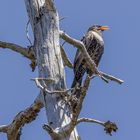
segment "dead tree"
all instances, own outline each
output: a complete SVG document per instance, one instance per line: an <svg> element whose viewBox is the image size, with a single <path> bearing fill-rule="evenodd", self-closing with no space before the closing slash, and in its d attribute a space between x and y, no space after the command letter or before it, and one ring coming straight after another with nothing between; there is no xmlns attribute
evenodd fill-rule
<svg viewBox="0 0 140 140"><path fill-rule="evenodd" d="M43 127L48 133L51 137L52 140L79 140L80 138L77 132L76 127L79 123L84 122L96 123L102 125L107 133L111 134L111 132L117 130L116 124L109 121L105 122L99 121L95 119L87 118L78 118L82 108L82 104L87 92L90 82L93 79L87 75L81 87L76 87L72 89L68 89L65 82L65 76L64 65L66 65L72 69L72 64L68 58L64 50L60 44L60 38L69 43L80 50L85 58L87 64L92 71L97 73L95 74L105 81L108 82L111 80L119 83L120 85L123 81L115 77L102 72L98 70L93 61L88 54L84 45L82 42L71 37L67 34L59 29L59 17L56 9L54 4L54 0L25 0L25 3L29 19L32 29L34 37L34 44L28 48L25 48L16 44L4 42L0 41L0 48L7 48L17 52L21 54L32 61L30 65L34 72L35 67L38 66L39 75L35 78L32 79L40 90L40 93L32 105L23 111L19 112L14 118L10 125L4 125L0 126L0 132L6 133L8 140L20 140L21 131L23 126L27 124L36 119L37 116L42 107L45 107L46 115L48 123L43 125ZM80 93L79 99L76 99L72 94L76 92Z"/></svg>

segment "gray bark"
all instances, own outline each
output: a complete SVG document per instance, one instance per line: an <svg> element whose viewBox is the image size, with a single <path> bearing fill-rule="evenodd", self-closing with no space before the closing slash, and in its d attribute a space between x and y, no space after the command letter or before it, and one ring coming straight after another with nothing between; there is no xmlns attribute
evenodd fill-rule
<svg viewBox="0 0 140 140"><path fill-rule="evenodd" d="M39 75L38 77L41 77L49 79L53 79L52 82L48 82L42 81L41 84L49 90L52 91L58 90L62 91L62 90L66 89L64 68L60 51L59 36L59 17L57 12L53 4L53 0L25 0L25 2L28 14L32 28L34 36L34 45L36 52L37 63ZM78 140L78 135L76 129L69 133L63 133L62 129L70 123L71 119L70 115L70 111L68 107L63 101L63 97L59 95L54 94L52 95L42 91L43 101L45 108L49 126L56 132L55 134L50 132L50 135L52 139L68 140ZM60 133L61 131L61 135L56 135Z"/></svg>
<svg viewBox="0 0 140 140"><path fill-rule="evenodd" d="M26 7L32 28L34 36L34 43L31 48L25 48L16 44L4 42L0 41L0 48L7 48L19 53L32 61L30 65L33 71L37 63L39 74L38 78L31 78L35 82L37 86L41 91L39 95L31 106L20 112L15 116L12 122L8 125L0 125L0 132L6 133L8 140L19 140L23 126L33 121L37 116L42 107L45 107L46 112L46 116L48 120L48 124L46 124L42 127L50 134L52 140L80 140L75 127L80 123L85 122L95 123L99 124L103 126L106 133L110 135L118 129L116 124L110 121L105 122L101 121L91 118L80 118L78 119L82 106L85 97L91 80L95 76L91 77L87 75L81 87L75 87L72 89L67 89L65 81L65 74L62 59L64 60L64 64L73 69L73 65L68 58L63 48L60 48L59 37L71 44L77 48L81 51L85 59L87 64L92 71L106 82L113 81L122 84L124 81L111 75L109 75L101 71L99 71L94 62L90 57L87 51L85 46L82 42L71 37L63 31L59 31L59 17L57 12L54 6L54 0L25 0ZM79 95L78 99L75 98L75 94Z"/></svg>

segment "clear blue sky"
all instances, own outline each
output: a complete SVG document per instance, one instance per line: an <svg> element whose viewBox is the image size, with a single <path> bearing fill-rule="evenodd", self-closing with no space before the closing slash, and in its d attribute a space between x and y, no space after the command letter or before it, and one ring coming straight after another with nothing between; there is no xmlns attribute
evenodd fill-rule
<svg viewBox="0 0 140 140"><path fill-rule="evenodd" d="M136 140L140 139L139 127L140 125L140 113L139 109L140 101L140 88L139 83L140 73L139 75L140 67L139 61L140 59L140 42L139 44L140 36L140 20L139 16L140 10L140 0L120 0L114 1L110 0L106 1L102 0L78 0L64 1L60 0L56 4L61 18L62 17L68 17L61 22L61 29L65 30L69 34L77 39L81 38L89 26L96 23L110 26L110 30L104 32L105 46L105 52L102 60L100 64L100 69L103 71L119 77L125 80L125 83L121 86L112 82L108 85L98 78L97 78L92 82L83 106L83 110L80 116L95 118L101 120L111 120L117 123L119 128L118 132L111 137L105 134L102 127L95 124L82 124L78 126L78 131L81 136L82 140ZM29 65L30 61L11 51L0 49L0 124L9 124L17 113L27 107L32 103L39 92L34 83L30 81L30 78L37 77L37 71L32 73ZM19 44L26 47L29 44L26 38L25 32L25 28L27 21L27 16L24 1L14 0L15 1L3 0L0 5L0 15L1 19L0 26L0 40ZM22 140L44 140L49 139L47 133L42 128L42 126L46 121L44 110L42 110L37 120L28 125L23 128ZM65 47L71 59L74 57L75 49L71 46L67 44ZM69 69L66 69L68 87L71 84L73 72ZM6 134L0 134L0 140L6 140Z"/></svg>

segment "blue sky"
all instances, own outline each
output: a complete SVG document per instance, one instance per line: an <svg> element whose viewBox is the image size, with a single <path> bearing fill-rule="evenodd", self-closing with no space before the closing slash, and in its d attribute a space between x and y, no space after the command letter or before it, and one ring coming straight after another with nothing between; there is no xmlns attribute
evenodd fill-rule
<svg viewBox="0 0 140 140"><path fill-rule="evenodd" d="M82 140L92 140L96 139L101 140L122 140L126 139L131 140L140 139L139 128L140 123L139 119L140 117L139 104L140 96L139 75L140 67L139 63L140 57L139 53L140 49L139 41L140 39L139 32L140 34L140 20L139 16L140 10L139 6L140 2L139 0L119 0L115 1L109 0L105 1L101 0L87 0L83 1L79 0L63 1L56 1L56 4L60 17L67 17L65 20L61 21L61 29L65 30L69 34L75 38L80 39L90 25L95 24L108 25L111 29L105 32L104 31L105 48L105 52L99 67L103 71L122 78L125 82L122 86L112 82L108 84L105 83L97 77L92 82L83 106L81 114L82 117L89 117L101 120L111 120L117 123L119 128L118 132L111 137L105 134L102 127L95 124L80 124L78 127L78 131L81 136ZM30 105L38 94L39 90L30 79L31 78L37 77L37 70L33 74L29 66L30 61L14 52L7 50L0 49L0 103L0 124L9 124L17 113ZM0 40L19 44L26 47L29 44L26 38L25 27L28 20L24 3L24 1L15 0L13 1L5 0L1 1L0 10L0 15L1 19L0 26ZM22 140L44 140L48 139L48 135L42 128L42 124L46 123L44 108L40 113L36 121L32 122L30 125L26 125L23 129ZM73 60L75 49L66 43L65 48L70 58ZM67 82L69 87L71 83L73 74L72 70L66 68ZM0 140L6 140L6 134L0 134Z"/></svg>

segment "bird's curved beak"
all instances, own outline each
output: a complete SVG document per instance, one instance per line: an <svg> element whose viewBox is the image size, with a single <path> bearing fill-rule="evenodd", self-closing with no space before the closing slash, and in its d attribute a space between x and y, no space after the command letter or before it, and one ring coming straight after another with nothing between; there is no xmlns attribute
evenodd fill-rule
<svg viewBox="0 0 140 140"><path fill-rule="evenodd" d="M109 27L107 26L102 26L101 25L100 30L104 31L109 29Z"/></svg>

